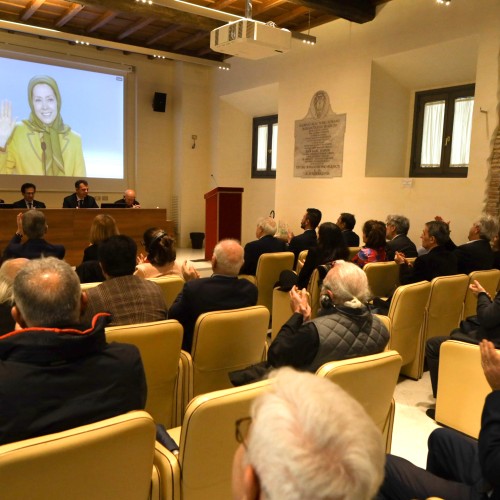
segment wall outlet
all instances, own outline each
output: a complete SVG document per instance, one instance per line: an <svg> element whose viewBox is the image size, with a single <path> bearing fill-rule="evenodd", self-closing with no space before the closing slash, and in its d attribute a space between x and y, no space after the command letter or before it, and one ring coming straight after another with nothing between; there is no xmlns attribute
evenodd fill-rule
<svg viewBox="0 0 500 500"><path fill-rule="evenodd" d="M406 178L402 180L402 187L405 188L412 188L413 186L413 178Z"/></svg>

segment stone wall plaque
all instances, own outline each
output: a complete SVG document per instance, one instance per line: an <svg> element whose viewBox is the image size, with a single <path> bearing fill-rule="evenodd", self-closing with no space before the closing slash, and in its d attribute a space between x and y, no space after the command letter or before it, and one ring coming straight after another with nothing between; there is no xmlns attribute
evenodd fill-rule
<svg viewBox="0 0 500 500"><path fill-rule="evenodd" d="M308 113L303 120L295 120L295 138L294 177L312 178L323 177L342 177L344 140L346 124L346 114L337 114L333 112L327 92L320 90L313 95Z"/></svg>

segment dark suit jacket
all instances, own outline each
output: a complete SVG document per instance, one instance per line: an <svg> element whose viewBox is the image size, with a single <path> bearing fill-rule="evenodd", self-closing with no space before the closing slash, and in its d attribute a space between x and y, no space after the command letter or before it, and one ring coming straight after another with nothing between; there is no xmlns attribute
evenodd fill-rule
<svg viewBox="0 0 500 500"><path fill-rule="evenodd" d="M305 231L300 235L294 236L290 241L288 249L295 254L294 267L295 267L300 252L304 251L317 246L317 235L315 230L310 229Z"/></svg>
<svg viewBox="0 0 500 500"><path fill-rule="evenodd" d="M26 201L24 199L20 199L22 200L17 201L12 204L14 209L15 208L26 209L27 207ZM45 209L46 207L45 203L35 200L33 200L33 207L37 209L41 208Z"/></svg>
<svg viewBox="0 0 500 500"><path fill-rule="evenodd" d="M351 230L342 230L342 235L347 246L350 247L356 247L360 245L360 240L358 235Z"/></svg>
<svg viewBox="0 0 500 500"><path fill-rule="evenodd" d="M258 261L261 255L265 253L270 253L287 251L287 244L282 240L269 235L266 235L257 240L247 243L244 248L244 263L240 271L241 274L255 275Z"/></svg>
<svg viewBox="0 0 500 500"><path fill-rule="evenodd" d="M460 246L456 246L453 241L450 240L447 245L448 249L453 251L457 258L458 273L470 274L472 271L481 270L488 270L493 268L494 264L494 255L489 241L482 239L474 240Z"/></svg>
<svg viewBox="0 0 500 500"><path fill-rule="evenodd" d="M115 201L114 204L119 205L126 205L125 199L121 198L121 199ZM133 205L140 205L140 203L136 200L134 200ZM124 206L124 208L133 208L129 206L128 206Z"/></svg>
<svg viewBox="0 0 500 500"><path fill-rule="evenodd" d="M404 253L405 257L417 257L418 253L415 245L406 235L400 234L395 237L387 243L386 248L386 260L390 261L394 260L395 252L400 252Z"/></svg>
<svg viewBox="0 0 500 500"><path fill-rule="evenodd" d="M416 258L412 267L405 265L400 265L400 282L402 285L421 281L425 280L430 281L434 278L440 276L445 276L457 274L457 263L456 256L443 246L437 246L427 253Z"/></svg>
<svg viewBox="0 0 500 500"><path fill-rule="evenodd" d="M65 249L63 245L53 245L42 239L28 239L25 243L21 243L22 239L17 233L11 240L4 251L4 260L15 258L37 259L43 256L47 257L52 256L63 260L65 253Z"/></svg>
<svg viewBox="0 0 500 500"><path fill-rule="evenodd" d="M500 391L495 390L486 397L482 415L481 429L478 441L479 460L483 477L493 488L493 492L489 500L496 500L500 499L500 476L498 472L500 469L500 454L499 450L500 436Z"/></svg>
<svg viewBox="0 0 500 500"><path fill-rule="evenodd" d="M64 199L62 208L77 208L78 205L76 193L75 193L66 197ZM83 203L84 204L83 208L100 208L96 202L95 198L89 195L84 198Z"/></svg>
<svg viewBox="0 0 500 500"><path fill-rule="evenodd" d="M190 353L192 345L194 328L198 316L206 312L222 310L229 310L257 305L257 287L247 280L229 276L213 275L212 277L196 279L185 283L183 289L169 309L168 318L177 320L184 326L184 332L182 348Z"/></svg>

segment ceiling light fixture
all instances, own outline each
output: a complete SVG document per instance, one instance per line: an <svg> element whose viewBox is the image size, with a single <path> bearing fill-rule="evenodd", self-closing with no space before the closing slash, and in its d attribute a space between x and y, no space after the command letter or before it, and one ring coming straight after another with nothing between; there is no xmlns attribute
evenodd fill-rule
<svg viewBox="0 0 500 500"><path fill-rule="evenodd" d="M294 39L298 40L307 45L315 45L317 40L315 36L310 35L292 31L292 39Z"/></svg>
<svg viewBox="0 0 500 500"><path fill-rule="evenodd" d="M444 4L445 6L449 6L451 4L451 0L437 0L435 1L439 4Z"/></svg>

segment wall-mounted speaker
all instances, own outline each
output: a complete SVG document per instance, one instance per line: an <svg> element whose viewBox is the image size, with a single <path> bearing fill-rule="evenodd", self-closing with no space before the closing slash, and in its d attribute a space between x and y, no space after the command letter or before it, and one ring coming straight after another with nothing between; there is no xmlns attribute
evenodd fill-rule
<svg viewBox="0 0 500 500"><path fill-rule="evenodd" d="M167 94L165 93L156 92L154 93L153 102L153 110L156 112L165 112L166 108Z"/></svg>

